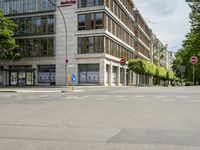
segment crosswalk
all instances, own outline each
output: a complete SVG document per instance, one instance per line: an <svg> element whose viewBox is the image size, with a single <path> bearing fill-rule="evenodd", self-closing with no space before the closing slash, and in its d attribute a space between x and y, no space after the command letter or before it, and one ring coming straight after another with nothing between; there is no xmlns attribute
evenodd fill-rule
<svg viewBox="0 0 200 150"><path fill-rule="evenodd" d="M163 102L200 102L200 98L196 97L185 96L179 95L175 96L171 95L144 95L136 94L132 95L120 94L120 95L115 94L109 95L110 94L100 95L101 94L94 95L96 94L88 95L79 95L55 94L51 94L45 93L47 94L38 95L20 94L1 94L0 97L0 101L3 100L9 99L18 100L22 99L29 100L56 100L54 101L61 100L87 100L106 101L133 101L152 102L158 101Z"/></svg>

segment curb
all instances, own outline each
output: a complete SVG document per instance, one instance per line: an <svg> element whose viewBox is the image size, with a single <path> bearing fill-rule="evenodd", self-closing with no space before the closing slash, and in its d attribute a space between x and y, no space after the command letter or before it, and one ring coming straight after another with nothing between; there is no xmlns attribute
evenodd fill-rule
<svg viewBox="0 0 200 150"><path fill-rule="evenodd" d="M6 91L0 91L0 93L17 93L17 91L8 91L4 90Z"/></svg>
<svg viewBox="0 0 200 150"><path fill-rule="evenodd" d="M4 90L0 91L0 93L60 93L75 92L82 92L85 90L81 89L76 89L78 90L57 90L53 91L41 90Z"/></svg>

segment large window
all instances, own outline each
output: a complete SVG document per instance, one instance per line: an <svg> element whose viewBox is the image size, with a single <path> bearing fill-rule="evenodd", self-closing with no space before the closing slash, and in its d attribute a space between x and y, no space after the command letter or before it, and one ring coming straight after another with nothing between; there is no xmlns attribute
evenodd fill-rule
<svg viewBox="0 0 200 150"><path fill-rule="evenodd" d="M95 16L96 25L95 28L98 29L103 28L103 13L96 13Z"/></svg>
<svg viewBox="0 0 200 150"><path fill-rule="evenodd" d="M55 83L56 73L55 75L56 69L55 65L39 65L38 68L38 83Z"/></svg>
<svg viewBox="0 0 200 150"><path fill-rule="evenodd" d="M99 83L99 64L80 64L79 67L79 83Z"/></svg>
<svg viewBox="0 0 200 150"><path fill-rule="evenodd" d="M103 5L104 0L78 0L78 6L79 8L83 7L87 7L96 6Z"/></svg>
<svg viewBox="0 0 200 150"><path fill-rule="evenodd" d="M85 30L85 15L79 15L78 18L78 30Z"/></svg>
<svg viewBox="0 0 200 150"><path fill-rule="evenodd" d="M98 29L102 29L104 27L103 24L103 15L104 17L103 13L93 13L89 14L84 14L78 15L78 30L85 30Z"/></svg>
<svg viewBox="0 0 200 150"><path fill-rule="evenodd" d="M54 33L54 16L52 15L48 16L33 17L23 18L18 18L14 19L14 21L18 26L18 30L16 31L16 35L24 35L41 34L49 34Z"/></svg>
<svg viewBox="0 0 200 150"><path fill-rule="evenodd" d="M78 52L79 54L92 53L103 53L104 49L104 37L102 36L97 36L93 37L82 37L78 38Z"/></svg>
<svg viewBox="0 0 200 150"><path fill-rule="evenodd" d="M41 56L53 56L54 54L54 39L52 38L37 38L33 39L22 39L16 40L17 44L19 45L21 50L24 52L24 56L26 57Z"/></svg>
<svg viewBox="0 0 200 150"><path fill-rule="evenodd" d="M47 0L3 0L5 1L0 1L0 10L3 10L4 14L7 15L12 15L26 13L40 12L45 11L55 11L56 8ZM55 2L57 1L55 0L51 0Z"/></svg>

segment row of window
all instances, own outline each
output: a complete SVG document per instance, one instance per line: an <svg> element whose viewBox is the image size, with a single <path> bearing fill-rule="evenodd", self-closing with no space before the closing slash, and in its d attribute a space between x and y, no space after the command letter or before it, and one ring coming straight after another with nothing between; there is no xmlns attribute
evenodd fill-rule
<svg viewBox="0 0 200 150"><path fill-rule="evenodd" d="M104 53L104 48L106 53L108 54L119 58L132 59L134 56L133 52L122 46L110 39L106 37L104 39L104 36L97 36L93 37L79 37L78 40L78 54L95 53ZM105 43L105 49L104 47L104 41Z"/></svg>
<svg viewBox="0 0 200 150"><path fill-rule="evenodd" d="M130 18L126 13L119 5L115 0L106 0L106 6L120 19L129 29L133 31L134 23L135 22L131 19Z"/></svg>
<svg viewBox="0 0 200 150"><path fill-rule="evenodd" d="M104 51L104 37L102 36L96 36L94 37L79 37L78 40L78 54L93 53L103 53Z"/></svg>
<svg viewBox="0 0 200 150"><path fill-rule="evenodd" d="M148 58L150 58L150 52L143 46L138 42L136 44L135 42L135 47L137 50L139 52Z"/></svg>
<svg viewBox="0 0 200 150"><path fill-rule="evenodd" d="M134 57L134 52L131 51L123 46L112 40L106 37L105 40L105 51L106 53L119 58L123 58L127 60L135 58Z"/></svg>
<svg viewBox="0 0 200 150"><path fill-rule="evenodd" d="M3 10L4 14L7 15L12 15L26 13L40 12L45 11L55 10L55 6L51 4L48 0L5 0L0 2L0 10ZM56 2L56 0L51 0L54 2Z"/></svg>
<svg viewBox="0 0 200 150"><path fill-rule="evenodd" d="M129 45L134 48L134 37L128 32L120 25L113 20L110 16L106 15L106 29L114 35L116 36L123 41Z"/></svg>
<svg viewBox="0 0 200 150"><path fill-rule="evenodd" d="M52 38L36 38L34 39L17 39L16 42L20 47L23 52L24 52L24 56L26 57L41 56L53 56L54 54L54 39Z"/></svg>
<svg viewBox="0 0 200 150"><path fill-rule="evenodd" d="M134 19L135 17L136 22L139 24L146 34L150 37L150 31L147 26L147 24L146 26L143 20L142 22L142 20L139 15L140 14L135 14Z"/></svg>
<svg viewBox="0 0 200 150"><path fill-rule="evenodd" d="M103 5L104 1L105 0L78 0L78 8L87 7L96 6Z"/></svg>
<svg viewBox="0 0 200 150"><path fill-rule="evenodd" d="M102 13L90 13L88 14L84 14L78 15L78 30L88 30L95 29L99 29L103 28L103 18L104 14Z"/></svg>
<svg viewBox="0 0 200 150"><path fill-rule="evenodd" d="M19 18L13 19L14 21L18 26L18 28L16 32L16 35L27 35L32 34L30 35L35 34L43 34L54 33L54 16L52 15L50 16L45 16L35 17L23 18Z"/></svg>
<svg viewBox="0 0 200 150"><path fill-rule="evenodd" d="M135 29L135 33L136 37L138 37L141 41L142 39L143 43L149 47L150 47L150 42L147 38L143 33L143 32L138 29Z"/></svg>
<svg viewBox="0 0 200 150"><path fill-rule="evenodd" d="M130 14L134 15L134 6L132 2L130 1L132 0L120 0L129 12Z"/></svg>

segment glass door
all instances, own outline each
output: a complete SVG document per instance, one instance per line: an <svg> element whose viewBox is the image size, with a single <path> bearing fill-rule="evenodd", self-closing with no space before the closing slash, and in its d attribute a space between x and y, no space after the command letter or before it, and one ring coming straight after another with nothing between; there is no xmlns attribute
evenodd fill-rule
<svg viewBox="0 0 200 150"><path fill-rule="evenodd" d="M17 72L11 72L10 75L10 84L13 85L17 85Z"/></svg>
<svg viewBox="0 0 200 150"><path fill-rule="evenodd" d="M18 85L21 86L25 86L26 84L26 75L24 71L19 71L18 78Z"/></svg>
<svg viewBox="0 0 200 150"><path fill-rule="evenodd" d="M33 72L26 72L26 85L30 86L33 85Z"/></svg>

